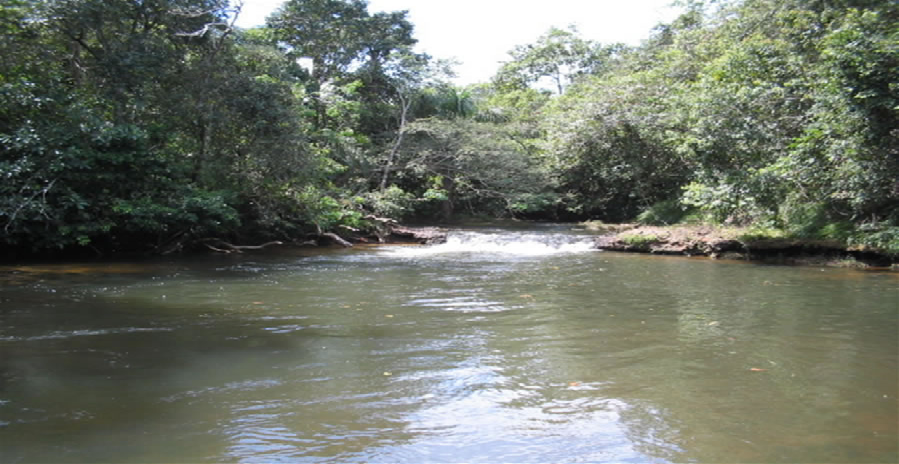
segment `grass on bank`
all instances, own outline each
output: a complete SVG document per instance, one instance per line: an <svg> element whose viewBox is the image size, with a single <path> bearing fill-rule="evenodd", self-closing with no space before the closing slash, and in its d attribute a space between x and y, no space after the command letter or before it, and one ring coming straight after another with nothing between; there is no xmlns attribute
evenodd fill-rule
<svg viewBox="0 0 899 464"><path fill-rule="evenodd" d="M624 224L608 224L594 220L580 223L587 230L604 234L617 234L618 239L634 247L645 247L663 240L665 235L688 236L705 236L712 235L725 239L738 241L747 245L777 242L791 242L796 244L828 248L841 248L847 251L881 254L889 257L893 260L899 258L899 226L883 225L863 225L857 226L846 222L826 223L815 229L805 228L801 231L796 228L755 225L741 226L725 225L704 221L693 221L661 225L652 225L639 222Z"/></svg>
<svg viewBox="0 0 899 464"><path fill-rule="evenodd" d="M899 210L885 221L854 222L836 217L829 211L824 203L786 201L772 218L742 226L721 225L721 220L696 208L686 207L678 198L655 203L642 211L636 218L636 222L642 225L688 227L700 225L716 228L720 235L746 243L790 240L802 243L841 247L851 251L873 252L899 258Z"/></svg>

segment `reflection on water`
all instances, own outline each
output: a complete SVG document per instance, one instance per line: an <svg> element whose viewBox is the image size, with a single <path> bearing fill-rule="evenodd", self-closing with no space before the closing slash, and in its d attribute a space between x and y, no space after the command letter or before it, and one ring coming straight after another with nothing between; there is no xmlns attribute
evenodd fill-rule
<svg viewBox="0 0 899 464"><path fill-rule="evenodd" d="M582 237L547 228L540 230L462 232L436 247L376 247L354 250L273 253L138 263L0 269L0 462L294 462L298 461L449 462L897 462L897 427L899 280L894 274L615 254L588 250Z"/></svg>

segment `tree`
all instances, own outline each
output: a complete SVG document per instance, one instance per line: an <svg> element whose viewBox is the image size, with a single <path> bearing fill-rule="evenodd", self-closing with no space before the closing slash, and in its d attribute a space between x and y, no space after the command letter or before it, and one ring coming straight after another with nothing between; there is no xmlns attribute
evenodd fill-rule
<svg viewBox="0 0 899 464"><path fill-rule="evenodd" d="M665 137L668 127L665 88L657 85L656 76L646 73L589 79L569 90L565 95L549 104L545 111L547 115L543 122L546 133L548 162L558 177L558 187L568 214L617 221L628 220L655 203L676 196L689 171L676 152L666 144Z"/></svg>
<svg viewBox="0 0 899 464"><path fill-rule="evenodd" d="M275 38L288 46L288 55L295 58L308 58L312 60L312 78L319 86L330 80L346 74L351 65L367 59L376 67L395 50L405 49L417 42L411 37L413 27L405 18L407 12L380 13L370 16L365 0L288 0L281 8L268 18L267 25L275 31Z"/></svg>
<svg viewBox="0 0 899 464"><path fill-rule="evenodd" d="M320 181L315 174L324 169L309 148L302 120L302 102L295 88L301 74L277 49L235 31L224 20L229 12L214 2L104 2L71 0L25 5L15 11L3 9L3 23L9 33L0 40L10 59L0 64L0 98L3 102L0 126L0 171L2 175L0 210L3 245L38 251L92 247L96 250L171 250L193 238L215 234L235 234L242 224L257 229L298 206L274 198L307 183ZM302 220L289 227L268 227L268 233L301 230Z"/></svg>
<svg viewBox="0 0 899 464"><path fill-rule="evenodd" d="M539 83L545 79L549 80L557 94L561 95L565 88L581 76L601 72L616 52L622 48L621 46L604 47L599 44L581 38L575 26L569 26L568 31L553 27L545 34L537 39L536 43L518 46L509 52L512 60L503 64L494 79L498 85L509 88L522 88Z"/></svg>
<svg viewBox="0 0 899 464"><path fill-rule="evenodd" d="M449 219L460 206L467 206L471 214L491 213L501 215L531 213L546 207L544 203L551 202L552 195L547 192L548 177L512 125L476 121L468 118L427 118L410 123L408 141L403 150L403 180L408 183L411 178L428 189L421 194L423 198L437 201L441 206L438 214L444 219Z"/></svg>

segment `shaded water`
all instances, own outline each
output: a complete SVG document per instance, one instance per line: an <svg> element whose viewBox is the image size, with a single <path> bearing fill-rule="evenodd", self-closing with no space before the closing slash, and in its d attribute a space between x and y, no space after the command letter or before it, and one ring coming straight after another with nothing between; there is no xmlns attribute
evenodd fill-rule
<svg viewBox="0 0 899 464"><path fill-rule="evenodd" d="M897 274L608 253L590 250L583 238L555 227L526 231L482 230L456 233L447 244L430 247L378 247L333 251L285 251L152 262L0 268L0 462L474 462L896 462L899 377L899 280Z"/></svg>

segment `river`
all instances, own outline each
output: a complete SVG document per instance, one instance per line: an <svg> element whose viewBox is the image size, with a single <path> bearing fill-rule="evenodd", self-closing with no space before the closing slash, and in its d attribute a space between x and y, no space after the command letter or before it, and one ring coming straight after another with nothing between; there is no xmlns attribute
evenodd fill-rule
<svg viewBox="0 0 899 464"><path fill-rule="evenodd" d="M340 250L271 250L255 253L146 260L0 267L0 462L645 462L897 462L899 375L899 277L898 273L752 264L747 262L624 254L591 250L588 237L566 226L534 226L529 229L474 229L453 231L447 244L428 246L374 246Z"/></svg>

